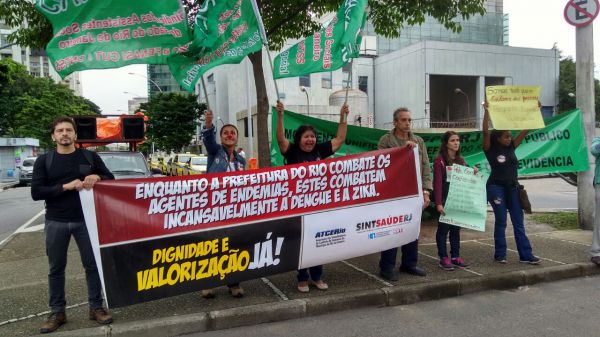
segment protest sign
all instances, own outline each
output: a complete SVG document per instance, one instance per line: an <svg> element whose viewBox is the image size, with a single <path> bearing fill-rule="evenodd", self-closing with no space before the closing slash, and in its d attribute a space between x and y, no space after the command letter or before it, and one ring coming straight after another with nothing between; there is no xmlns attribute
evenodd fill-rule
<svg viewBox="0 0 600 337"><path fill-rule="evenodd" d="M318 32L279 54L274 60L274 78L281 78L298 76L318 72L333 71L342 67L352 58L358 57L362 37L359 33L366 21L366 12L367 0L344 0L337 14L327 26Z"/></svg>
<svg viewBox="0 0 600 337"><path fill-rule="evenodd" d="M182 87L190 92L194 92L196 84L205 72L218 65L236 63L241 62L245 56L262 48L262 40L259 28L259 22L253 9L251 0L224 0L220 1L204 1L195 19L194 40L189 44L187 52L179 55L173 55L168 61L170 70L174 77Z"/></svg>
<svg viewBox="0 0 600 337"><path fill-rule="evenodd" d="M385 149L346 157L274 168L183 177L169 177L99 182L91 192L81 192L82 206L103 284L108 305L118 307L233 283L380 251L414 241L418 237L422 202L417 150ZM336 251L335 257L325 255L332 250Z"/></svg>
<svg viewBox="0 0 600 337"><path fill-rule="evenodd" d="M486 89L486 99L488 103L488 110L494 128L501 130L531 130L545 127L539 106L540 86L488 86Z"/></svg>
<svg viewBox="0 0 600 337"><path fill-rule="evenodd" d="M449 189L448 196L444 205L444 210L445 214L440 215L439 221L445 223L457 226L484 232L487 213L486 184L488 178L488 174L479 172L476 175L473 168L454 164L451 170Z"/></svg>
<svg viewBox="0 0 600 337"><path fill-rule="evenodd" d="M516 150L516 154L519 161L518 171L519 175L525 175L584 171L588 169L588 155L580 110L572 110L546 120L546 128L530 131ZM375 150L380 137L390 131L349 125L345 142L335 156L359 153ZM293 133L300 125L307 124L314 126L318 142L328 141L334 138L339 124L287 111L285 111L284 126L284 134L288 140L293 141ZM489 165L482 150L482 134L480 130L470 132L459 132L461 143L461 152L469 166L476 166L482 171L490 171ZM415 133L422 137L425 142L431 164L438 153L443 133L420 133ZM271 147L271 164L275 166L283 164L283 160L276 142L272 142ZM272 114L272 125L276 125L277 113L273 107ZM274 127L272 137L276 139Z"/></svg>
<svg viewBox="0 0 600 337"><path fill-rule="evenodd" d="M149 1L109 0L99 1L72 1L38 0L35 7L49 20L53 27L53 37L45 48L57 73L63 78L74 71L93 69L115 68L137 63L154 64L166 64L167 57L180 51L191 39L186 16L179 0Z"/></svg>

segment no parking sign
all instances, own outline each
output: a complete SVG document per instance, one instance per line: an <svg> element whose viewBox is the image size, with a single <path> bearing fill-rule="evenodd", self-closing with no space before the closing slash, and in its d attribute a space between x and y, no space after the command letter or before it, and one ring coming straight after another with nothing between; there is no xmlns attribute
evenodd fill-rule
<svg viewBox="0 0 600 337"><path fill-rule="evenodd" d="M598 0L570 0L566 5L564 11L564 16L566 21L570 24L577 27L581 27L585 26L589 24L597 17L600 10L600 4Z"/></svg>

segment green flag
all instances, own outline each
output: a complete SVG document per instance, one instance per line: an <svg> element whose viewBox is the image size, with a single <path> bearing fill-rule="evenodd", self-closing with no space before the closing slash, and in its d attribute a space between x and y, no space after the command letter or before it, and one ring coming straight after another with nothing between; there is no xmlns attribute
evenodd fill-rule
<svg viewBox="0 0 600 337"><path fill-rule="evenodd" d="M516 150L516 154L519 160L518 173L520 175L586 171L589 167L588 160L588 153L580 110L574 110L553 117L545 121L547 127L530 131ZM349 125L345 143L335 155L338 156L375 150L380 137L390 131ZM328 141L335 137L337 130L337 123L285 111L284 126L284 132L287 139L293 141L293 133L300 125L309 124L315 127L318 142ZM489 165L482 150L482 131L477 131L459 133L461 140L461 152L469 166L478 166L481 171L489 171ZM431 164L438 153L443 133L417 133L425 142ZM283 165L283 158L280 153L276 142L271 143L271 166L278 166ZM276 125L277 113L273 107L272 114L272 125ZM273 126L272 139L276 139L275 130Z"/></svg>
<svg viewBox="0 0 600 337"><path fill-rule="evenodd" d="M253 9L251 0L205 0L201 7L195 20L194 39L189 46L189 51L180 55L173 55L168 61L169 67L174 77L182 87L191 92L195 89L196 84L205 72L218 65L237 63L241 62L245 56L262 48L262 40L259 28L259 22Z"/></svg>
<svg viewBox="0 0 600 337"><path fill-rule="evenodd" d="M281 53L274 59L274 78L293 77L317 72L334 71L345 65L352 58L359 57L359 50L362 39L360 32L366 21L366 12L367 0L345 0L334 18L325 28Z"/></svg>
<svg viewBox="0 0 600 337"><path fill-rule="evenodd" d="M75 71L90 69L118 68L130 64L144 63L149 64L165 64L169 55L176 53L191 40L186 15L179 0L147 1L109 0L36 0L36 7L53 25L53 37L45 48L57 73L63 77Z"/></svg>

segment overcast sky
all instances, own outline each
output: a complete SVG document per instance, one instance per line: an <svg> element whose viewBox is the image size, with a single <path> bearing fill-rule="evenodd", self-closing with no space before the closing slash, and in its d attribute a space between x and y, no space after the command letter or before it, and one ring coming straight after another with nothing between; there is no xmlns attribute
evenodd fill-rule
<svg viewBox="0 0 600 337"><path fill-rule="evenodd" d="M551 49L555 42L565 57L569 55L576 59L575 46L575 28L567 23L564 18L563 13L567 0L504 0L504 12L509 14L509 46ZM97 104L102 110L104 114L119 114L127 111L127 100L134 96L147 96L146 65L133 65L118 69L102 70L90 70L81 72L83 95ZM595 64L600 65L600 41L599 16L594 23L594 36L595 44L594 48ZM600 77L600 66L597 66L596 78ZM139 75L132 75L128 73L134 73Z"/></svg>

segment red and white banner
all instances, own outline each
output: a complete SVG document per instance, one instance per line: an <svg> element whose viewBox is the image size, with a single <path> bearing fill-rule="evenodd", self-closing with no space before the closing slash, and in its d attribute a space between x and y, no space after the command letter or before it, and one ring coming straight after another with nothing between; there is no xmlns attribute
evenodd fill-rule
<svg viewBox="0 0 600 337"><path fill-rule="evenodd" d="M169 177L99 182L92 191L81 192L82 205L109 305L117 307L241 281L363 255L399 246L415 240L419 234L422 200L418 154L416 149L387 149L333 159L287 166L249 171L178 177Z"/></svg>

